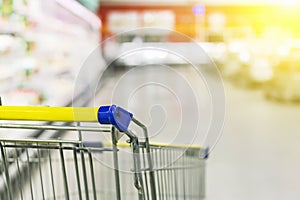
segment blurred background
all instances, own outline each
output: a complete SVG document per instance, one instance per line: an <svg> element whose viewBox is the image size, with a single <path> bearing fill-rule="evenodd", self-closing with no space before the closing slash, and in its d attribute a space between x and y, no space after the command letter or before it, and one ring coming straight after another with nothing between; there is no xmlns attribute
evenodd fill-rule
<svg viewBox="0 0 300 200"><path fill-rule="evenodd" d="M300 14L300 2L293 0L280 1L260 0L242 0L238 1L228 0L193 1L189 0L142 1L134 0L44 0L0 0L0 95L2 105L38 105L61 106L72 105L72 100L77 101L74 95L74 85L77 76L85 60L101 42L113 37L100 48L97 57L98 65L96 76L104 71L104 83L98 88L100 92L95 99L99 104L111 102L110 93L124 73L138 66L149 64L167 65L182 73L188 74L193 90L202 89L193 78L193 73L187 63L173 55L161 55L154 51L115 59L116 55L126 52L133 45L140 45L144 43L188 43L192 41L199 44L216 65L222 77L226 99L226 116L223 129L223 135L207 161L206 200L230 199L260 200L271 199L300 199L300 171L299 125L300 113L300 28L299 24ZM173 108L179 106L167 94L157 98L157 89L151 89L145 94L139 95L131 104L127 102L125 106L138 113L139 118L151 124L148 113L142 111L140 103L150 99ZM120 90L124 91L140 79L148 79L155 76L153 66L144 71L138 70L128 76ZM167 29L171 31L145 31L139 35L129 30L146 27ZM76 91L79 100L76 105L87 106L91 98ZM168 142L168 135L153 136L153 140ZM189 106L189 99L184 99L183 106ZM202 116L205 121L207 111L203 108ZM1 133L1 138L8 134ZM179 37L180 33L187 37Z"/></svg>

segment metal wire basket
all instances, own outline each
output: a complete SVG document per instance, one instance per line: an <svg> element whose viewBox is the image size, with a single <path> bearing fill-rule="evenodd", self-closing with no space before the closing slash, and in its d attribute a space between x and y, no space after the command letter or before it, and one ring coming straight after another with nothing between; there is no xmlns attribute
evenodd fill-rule
<svg viewBox="0 0 300 200"><path fill-rule="evenodd" d="M92 109L36 107L0 107L0 120L9 120L0 124L0 130L14 129L24 129L67 132L75 132L79 135L77 140L55 139L0 139L0 199L122 199L203 199L205 194L205 160L203 156L203 150L199 147L157 144L149 143L147 128L124 109L114 106L106 106L99 109ZM91 142L82 141L85 132L94 132L111 135L111 143ZM100 125L96 123L85 125L77 123L53 125L33 123L37 120L47 121L82 122L97 122L114 125ZM131 121L142 129L144 134L143 138L138 137L127 127ZM118 142L124 134L130 139L125 143ZM15 123L15 120L23 120L32 121L32 123ZM90 112L92 116L86 114ZM81 117L73 117L78 115Z"/></svg>

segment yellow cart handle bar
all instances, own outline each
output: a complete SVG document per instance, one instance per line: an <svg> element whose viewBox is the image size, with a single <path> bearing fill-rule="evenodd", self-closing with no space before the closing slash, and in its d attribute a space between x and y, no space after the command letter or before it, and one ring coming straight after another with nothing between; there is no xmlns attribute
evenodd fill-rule
<svg viewBox="0 0 300 200"><path fill-rule="evenodd" d="M55 107L33 106L0 106L0 120L13 120L36 121L63 122L98 122L101 124L112 124L122 132L128 131L127 130L130 122L133 116L132 114L122 108L115 105L109 106L102 106L98 108L72 107Z"/></svg>

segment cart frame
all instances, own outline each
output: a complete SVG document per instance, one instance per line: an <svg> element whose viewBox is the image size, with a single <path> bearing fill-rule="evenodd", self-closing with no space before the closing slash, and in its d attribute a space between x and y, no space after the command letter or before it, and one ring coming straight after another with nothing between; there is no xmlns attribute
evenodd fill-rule
<svg viewBox="0 0 300 200"><path fill-rule="evenodd" d="M81 162L85 162L85 153L88 154L91 177L91 182L94 200L97 198L97 193L93 165L93 151L112 151L113 155L113 160L115 181L116 199L122 199L120 178L119 157L119 153L120 147L119 140L124 133L129 139L128 143L131 149L132 153L134 185L137 191L139 200L150 199L154 200L159 199L192 199L186 193L185 176L190 167L194 169L199 169L201 177L197 183L201 186L200 191L195 197L199 199L203 198L205 189L204 180L204 160L207 156L203 154L203 149L196 147L157 145L149 143L148 132L147 127L133 117L131 113L123 110L117 110L117 112L111 113L109 117L113 116L117 122L110 122L104 124L111 124L114 126L82 126L79 122L95 122L95 119L101 123L101 121L94 116L100 110L93 108L54 108L44 107L40 108L32 107L0 107L0 120L21 120L34 121L38 120L43 121L51 121L56 122L56 119L61 122L77 122L76 125L65 124L61 125L35 124L0 123L0 129L21 129L63 131L74 131L78 132L78 141L61 140L51 139L44 140L38 139L0 139L1 160L3 171L2 175L8 199L13 200L12 184L12 180L6 148L25 149L28 164L30 168L28 151L27 148L36 148L42 189L43 189L43 178L41 170L41 149L48 149L50 148L59 149L61 161L61 168L63 173L65 199L70 199L64 155L64 151L68 149L74 151L74 155L79 199L82 199L81 189L76 152L80 152ZM84 131L107 133L111 133L111 148L89 146L82 141L82 134ZM172 165L162 168L161 163L156 156L155 152L162 152L159 158L166 156L164 161L166 165L173 161L169 160L168 156L175 150L180 150L183 156L191 157L198 162L196 165L184 166L178 166ZM128 129L129 122L125 122L125 131L124 128L124 117L129 117L132 122L142 129L144 135L142 142L134 132ZM85 199L89 199L88 184L85 163L82 163L85 193ZM158 176L165 172L171 175L172 180L160 180L167 177ZM183 183L183 196L177 194L176 188ZM16 158L17 171L20 176L20 164ZM167 184L169 188L172 188L174 194L171 194L163 184ZM183 177L174 182L178 175ZM72 145L65 148L64 144ZM177 185L172 187L172 182ZM167 155L163 152L168 150ZM51 171L52 177L53 180L53 171ZM74 118L74 112L76 112L76 116ZM31 180L30 187L32 193ZM117 118L121 116L122 120ZM52 186L54 195L54 186ZM43 193L43 199L46 199ZM120 120L123 124L120 125ZM156 163L156 168L153 167ZM27 170L30 175L30 170ZM33 194L31 196L33 200Z"/></svg>

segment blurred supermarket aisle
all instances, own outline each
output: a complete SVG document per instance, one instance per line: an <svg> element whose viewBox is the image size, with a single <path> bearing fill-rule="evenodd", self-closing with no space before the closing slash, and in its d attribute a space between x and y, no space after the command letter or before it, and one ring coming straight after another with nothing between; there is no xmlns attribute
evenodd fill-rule
<svg viewBox="0 0 300 200"><path fill-rule="evenodd" d="M204 82L195 71L193 67L182 66L172 67L161 65L151 65L149 66L129 67L125 69L118 69L106 72L107 78L101 79L100 84L100 90L98 95L95 99L92 106L96 106L106 104L116 104L130 110L134 115L138 119L145 123L149 128L149 135L152 142L189 145L192 144L202 144L208 129L211 122L211 110L212 106L210 100L209 92Z"/></svg>
<svg viewBox="0 0 300 200"><path fill-rule="evenodd" d="M206 61L206 53L204 59L193 45L199 44L216 64L225 80L226 108L227 113L222 137L207 162L207 200L265 200L300 199L300 156L300 137L299 133L300 103L300 38L299 17L300 1L246 1L241 4L235 1L224 1L220 0L206 1L148 1L70 0L66 1L50 0L43 1L33 0L0 0L0 95L3 105L69 106L73 97L79 96L78 101L73 101L73 106L83 106L89 99L90 83L105 66L104 62L118 64L118 68L108 70L99 82L99 91L89 106L96 106L114 103L126 108L149 127L151 141L172 144L197 145L205 143L212 120L212 111L214 107L211 101L211 94L204 79L209 77L213 81L215 77L208 70L206 76L200 77L191 66L181 66L192 53L197 60ZM0 138L24 138L33 135L31 130L0 130ZM85 140L98 141L110 140L109 136L87 133ZM176 46L172 51L156 52L151 49L144 51L149 45L156 48ZM94 49L98 42L107 40L99 46L99 51ZM42 138L54 136L44 132ZM69 139L78 135L65 134ZM188 52L186 56L177 49ZM207 137L213 141L216 135Z"/></svg>
<svg viewBox="0 0 300 200"><path fill-rule="evenodd" d="M280 104L268 101L263 96L263 92L256 90L245 90L232 85L231 83L225 82L225 92L227 97L226 108L227 112L223 135L207 162L207 200L237 200L294 199L299 199L300 195L298 188L300 181L300 160L299 156L300 151L299 146L300 136L297 132L299 125L300 108L299 105L287 104ZM167 106L168 113L167 117L171 119L173 126L166 125L163 130L163 134L159 134L152 137L152 141L168 142L172 134L173 128L176 128L176 114L177 116L176 104L173 106L172 96L159 96L157 89L150 88L147 92L135 97L135 106L129 103L130 110L137 114L137 117L148 122L148 110L144 111L141 106L147 105L147 102L157 102ZM119 80L124 71L115 71L108 74L109 78L96 99L97 103L110 101L111 90ZM126 76L127 80L121 85L123 89L135 84L141 79L149 79L149 73L139 73L139 77L132 75ZM185 135L179 135L178 137L183 143ZM157 121L161 120L160 110L158 110ZM184 104L190 104L188 100L180 102ZM209 114L209 109L201 114ZM169 108L168 106L174 107L173 112ZM118 99L120 104L125 102ZM157 76L164 76L164 74L157 74ZM155 115L155 108L152 113L150 113ZM125 92L121 96L126 97ZM157 126L161 124L153 124ZM150 128L150 132L154 128Z"/></svg>

